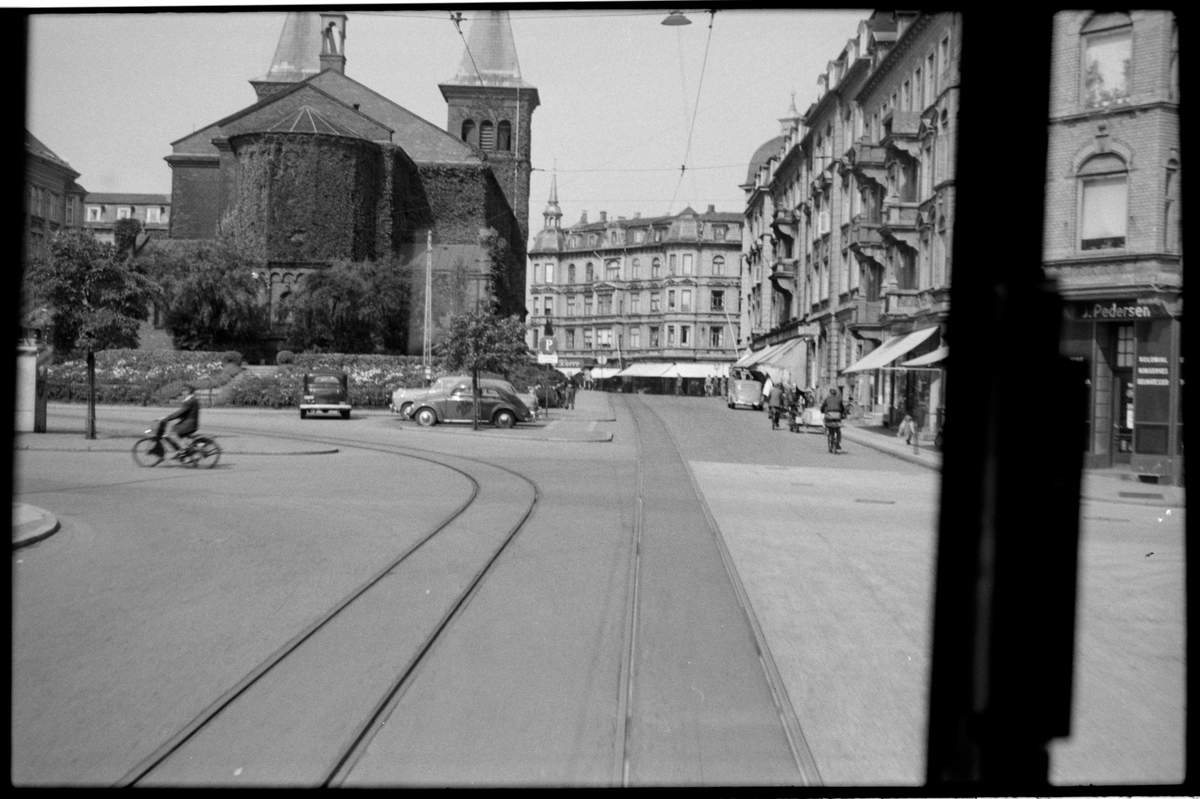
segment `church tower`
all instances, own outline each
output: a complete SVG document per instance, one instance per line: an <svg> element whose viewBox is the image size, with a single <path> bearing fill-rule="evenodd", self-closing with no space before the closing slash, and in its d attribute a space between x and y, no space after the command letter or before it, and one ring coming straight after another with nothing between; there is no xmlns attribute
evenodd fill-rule
<svg viewBox="0 0 1200 799"><path fill-rule="evenodd" d="M472 20L465 51L457 74L439 87L448 105L448 132L482 151L493 170L517 219L523 237L522 248L529 235L528 224L531 163L531 115L540 102L537 88L521 79L508 11L477 11Z"/></svg>
<svg viewBox="0 0 1200 799"><path fill-rule="evenodd" d="M321 13L313 11L289 11L286 16L280 38L268 72L261 77L250 81L260 101L316 74L321 71L322 36Z"/></svg>

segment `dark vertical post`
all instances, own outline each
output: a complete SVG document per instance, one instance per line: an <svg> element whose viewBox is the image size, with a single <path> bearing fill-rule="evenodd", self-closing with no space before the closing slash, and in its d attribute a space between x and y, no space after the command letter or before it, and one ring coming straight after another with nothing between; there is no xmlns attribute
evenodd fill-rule
<svg viewBox="0 0 1200 799"><path fill-rule="evenodd" d="M1054 287L1045 283L1041 266L1052 21L1048 11L1032 11L1016 26L998 26L982 11L964 15L951 313L946 336L956 350L946 401L961 421L945 445L937 563L926 780L930 785L1001 784L1032 790L1049 783L1049 739L1069 733L1073 649L1079 488L1082 453L1076 420L1084 418L1083 375L1058 353L1061 303Z"/></svg>

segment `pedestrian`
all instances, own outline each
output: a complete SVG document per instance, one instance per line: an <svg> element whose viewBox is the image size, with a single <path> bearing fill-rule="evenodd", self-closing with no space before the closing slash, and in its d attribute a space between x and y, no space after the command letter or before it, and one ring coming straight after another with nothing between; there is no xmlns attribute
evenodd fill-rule
<svg viewBox="0 0 1200 799"><path fill-rule="evenodd" d="M768 409L772 424L772 429L778 429L780 415L783 405L783 392L782 387L778 384L773 384L769 394L768 405Z"/></svg>
<svg viewBox="0 0 1200 799"><path fill-rule="evenodd" d="M916 433L915 423L911 414L906 414L903 420L899 426L897 436L905 438L906 444L911 444L913 438Z"/></svg>
<svg viewBox="0 0 1200 799"><path fill-rule="evenodd" d="M565 389L565 408L570 409L574 409L575 393L575 385L573 379L567 382Z"/></svg>

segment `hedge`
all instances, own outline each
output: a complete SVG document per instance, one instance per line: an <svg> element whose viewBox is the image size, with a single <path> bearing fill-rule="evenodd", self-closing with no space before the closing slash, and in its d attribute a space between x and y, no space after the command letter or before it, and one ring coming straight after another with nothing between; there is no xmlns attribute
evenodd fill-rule
<svg viewBox="0 0 1200 799"><path fill-rule="evenodd" d="M223 363L224 353L187 351L114 349L96 353L96 399L102 403L119 403L148 404L174 401L182 391L183 383L190 382L200 387L223 385L241 368ZM49 365L46 370L47 399L57 401L86 401L88 394L87 368L85 359L73 359ZM174 395L163 398L173 385L179 386Z"/></svg>

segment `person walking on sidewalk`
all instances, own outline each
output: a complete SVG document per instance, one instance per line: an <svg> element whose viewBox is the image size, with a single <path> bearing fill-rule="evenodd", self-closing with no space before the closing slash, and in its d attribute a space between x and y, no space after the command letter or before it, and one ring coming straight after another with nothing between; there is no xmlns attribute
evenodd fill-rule
<svg viewBox="0 0 1200 799"><path fill-rule="evenodd" d="M780 416L783 406L783 392L782 387L778 384L773 384L770 390L768 402L768 411L771 419L772 429L778 429Z"/></svg>
<svg viewBox="0 0 1200 799"><path fill-rule="evenodd" d="M564 407L567 409L573 409L574 405L576 388L573 380L569 380L565 387L565 394Z"/></svg>

